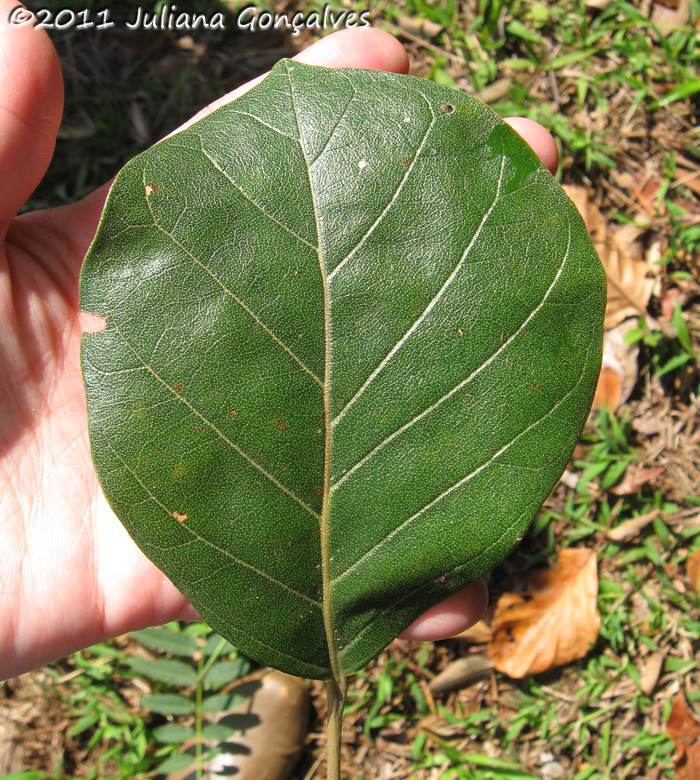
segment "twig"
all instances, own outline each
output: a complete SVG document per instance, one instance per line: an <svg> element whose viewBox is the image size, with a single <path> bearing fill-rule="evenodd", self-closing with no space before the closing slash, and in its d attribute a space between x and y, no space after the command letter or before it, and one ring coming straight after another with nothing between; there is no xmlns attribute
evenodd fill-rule
<svg viewBox="0 0 700 780"><path fill-rule="evenodd" d="M326 754L326 749L324 748L314 762L309 771L303 780L312 780L313 776L320 765Z"/></svg>
<svg viewBox="0 0 700 780"><path fill-rule="evenodd" d="M561 700L568 703L572 703L576 701L575 697L559 692L552 688L544 685L538 686L545 692L552 696Z"/></svg>

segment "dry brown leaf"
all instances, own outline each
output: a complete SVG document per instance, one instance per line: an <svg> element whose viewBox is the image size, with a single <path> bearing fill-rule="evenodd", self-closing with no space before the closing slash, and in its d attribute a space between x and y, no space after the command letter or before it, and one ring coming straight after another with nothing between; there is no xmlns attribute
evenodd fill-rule
<svg viewBox="0 0 700 780"><path fill-rule="evenodd" d="M422 27L422 31L424 35L428 38L435 38L445 28L440 24L427 19L423 21Z"/></svg>
<svg viewBox="0 0 700 780"><path fill-rule="evenodd" d="M468 686L488 675L493 666L492 662L484 656L475 654L457 659L449 664L442 672L432 679L428 687L431 694L437 695L446 692L463 688Z"/></svg>
<svg viewBox="0 0 700 780"><path fill-rule="evenodd" d="M486 86L480 91L476 93L476 97L484 103L491 104L499 101L507 96L513 80L512 78L503 78L497 80Z"/></svg>
<svg viewBox="0 0 700 780"><path fill-rule="evenodd" d="M674 173L674 177L677 181L674 187L681 184L687 187L700 196L700 171L694 171L679 167L677 167Z"/></svg>
<svg viewBox="0 0 700 780"><path fill-rule="evenodd" d="M408 16L409 15L400 14L397 21L399 28L403 31L415 36L422 37L430 39L435 37L444 29L442 25L438 24L427 19L420 19Z"/></svg>
<svg viewBox="0 0 700 780"><path fill-rule="evenodd" d="M571 489L575 489L580 481L580 475L577 473L568 469L566 469L562 474L559 481Z"/></svg>
<svg viewBox="0 0 700 780"><path fill-rule="evenodd" d="M621 542L629 540L636 537L643 529L659 516L661 510L655 509L650 512L626 521L610 530L606 534L607 538L613 541Z"/></svg>
<svg viewBox="0 0 700 780"><path fill-rule="evenodd" d="M652 33L653 37L658 38L658 33L665 35L669 35L685 25L689 19L690 4L690 0L679 0L678 4L676 8L670 8L660 3L654 3L651 15L651 21L658 30L658 32L652 28Z"/></svg>
<svg viewBox="0 0 700 780"><path fill-rule="evenodd" d="M496 669L514 678L521 678L528 674L536 674L585 656L597 638L601 621L597 606L598 575L595 552L585 548L563 550L559 556L559 566L556 570L538 572L527 577L527 589L523 594L505 593L499 599L492 622L494 635L486 650Z"/></svg>
<svg viewBox="0 0 700 780"><path fill-rule="evenodd" d="M615 370L609 367L601 369L598 379L592 408L599 409L604 405L611 411L617 410L621 403L622 389L620 378Z"/></svg>
<svg viewBox="0 0 700 780"><path fill-rule="evenodd" d="M5 777L14 774L20 774L24 768L24 746L21 742L17 727L12 721L12 712L3 708L0 711L0 777Z"/></svg>
<svg viewBox="0 0 700 780"><path fill-rule="evenodd" d="M631 316L644 315L656 280L647 276L648 267L643 258L643 249L638 239L642 231L634 225L626 225L614 234L609 231L606 238L605 257L601 257L606 273L608 282L607 291L608 298L606 307L605 328L612 328Z"/></svg>
<svg viewBox="0 0 700 780"><path fill-rule="evenodd" d="M489 625L482 620L454 637L454 639L475 644L487 643L491 640L493 633Z"/></svg>
<svg viewBox="0 0 700 780"><path fill-rule="evenodd" d="M651 696L657 683L663 665L664 657L663 653L654 653L647 658L640 672L641 689L646 696Z"/></svg>
<svg viewBox="0 0 700 780"><path fill-rule="evenodd" d="M610 230L598 208L590 202L586 188L576 185L564 185L565 191L577 207L583 218L592 241L605 269L607 277L607 302L605 320L605 329L613 328L629 317L644 315L656 280L647 277L648 265L643 256L643 246L638 240L642 230L634 225L626 225L614 232Z"/></svg>
<svg viewBox="0 0 700 780"><path fill-rule="evenodd" d="M639 417L635 417L632 421L632 428L639 433L648 437L658 434L666 428L665 422L665 418L659 414L651 411Z"/></svg>
<svg viewBox="0 0 700 780"><path fill-rule="evenodd" d="M593 404L593 408L600 409L604 404L609 410L614 411L630 397L638 378L638 362L639 347L634 344L627 344L624 340L625 336L629 330L637 325L637 319L628 319L611 329L607 330L604 335L603 355L601 368Z"/></svg>
<svg viewBox="0 0 700 780"><path fill-rule="evenodd" d="M631 495L637 492L638 489L651 480L659 476L665 471L665 467L643 468L633 465L627 467L622 483L618 485L609 491L617 496Z"/></svg>
<svg viewBox="0 0 700 780"><path fill-rule="evenodd" d="M700 589L700 548L698 548L690 555L686 561L686 570L692 582L694 589L697 593Z"/></svg>
<svg viewBox="0 0 700 780"><path fill-rule="evenodd" d="M684 693L680 691L674 700L669 718L666 727L666 732L674 740L676 748L675 759L675 772L677 780L700 780L700 725L693 717L687 705Z"/></svg>
<svg viewBox="0 0 700 780"><path fill-rule="evenodd" d="M666 319L671 319L676 301L680 295L680 291L676 288L669 288L663 296L661 302L661 306L662 316Z"/></svg>
<svg viewBox="0 0 700 780"><path fill-rule="evenodd" d="M613 412L620 406L621 390L621 383L616 371L611 368L602 368L598 380L595 393L593 405L594 409L599 409L604 405Z"/></svg>

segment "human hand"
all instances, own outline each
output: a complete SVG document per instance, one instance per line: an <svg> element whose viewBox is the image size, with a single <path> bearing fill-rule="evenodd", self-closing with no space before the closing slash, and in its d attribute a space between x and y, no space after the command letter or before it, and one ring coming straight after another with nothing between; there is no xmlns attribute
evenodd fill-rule
<svg viewBox="0 0 700 780"><path fill-rule="evenodd" d="M0 0L0 180L4 185L0 193L0 550L0 679L17 674L114 635L175 619L197 619L196 612L160 571L137 548L107 504L92 467L87 431L87 420L79 357L81 333L91 323L78 308L78 278L82 262L94 235L107 192L107 185L75 205L14 217L39 182L50 162L62 111L62 83L58 58L45 32L30 27L11 27L6 20L15 2ZM402 46L386 33L371 28L334 33L297 56L300 61L323 66L372 68L405 73L409 64ZM428 611L401 635L410 639L440 639L463 630L480 618L487 604L486 586L480 581ZM547 131L527 119L511 122L551 170L557 168L556 146ZM252 87L253 81L209 107L209 111Z"/></svg>

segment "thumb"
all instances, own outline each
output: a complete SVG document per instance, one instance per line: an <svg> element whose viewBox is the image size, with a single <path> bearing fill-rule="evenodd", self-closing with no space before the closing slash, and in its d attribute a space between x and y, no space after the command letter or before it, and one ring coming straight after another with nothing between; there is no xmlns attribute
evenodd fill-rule
<svg viewBox="0 0 700 780"><path fill-rule="evenodd" d="M54 47L45 31L34 27L34 19L25 24L17 24L31 14L14 0L0 0L0 181L4 185L0 189L0 238L4 237L8 224L38 185L50 163L63 110L63 85L59 61Z"/></svg>

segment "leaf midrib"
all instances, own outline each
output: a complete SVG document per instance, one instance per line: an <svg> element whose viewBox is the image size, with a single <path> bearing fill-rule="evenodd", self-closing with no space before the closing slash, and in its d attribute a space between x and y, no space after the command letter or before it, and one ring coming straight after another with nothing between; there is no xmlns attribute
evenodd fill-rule
<svg viewBox="0 0 700 780"><path fill-rule="evenodd" d="M341 668L339 656L337 651L332 612L332 585L330 575L330 557L329 544L331 495L330 490L332 436L330 395L331 351L330 295L324 255L324 249L317 200L313 184L309 160L301 130L289 61L285 63L299 140L299 144L306 169L313 209L317 238L317 253L322 282L324 307L324 331L325 341L323 397L325 434L324 449L323 499L321 516L319 522L319 536L322 574L322 611L332 677L342 691L344 678Z"/></svg>

